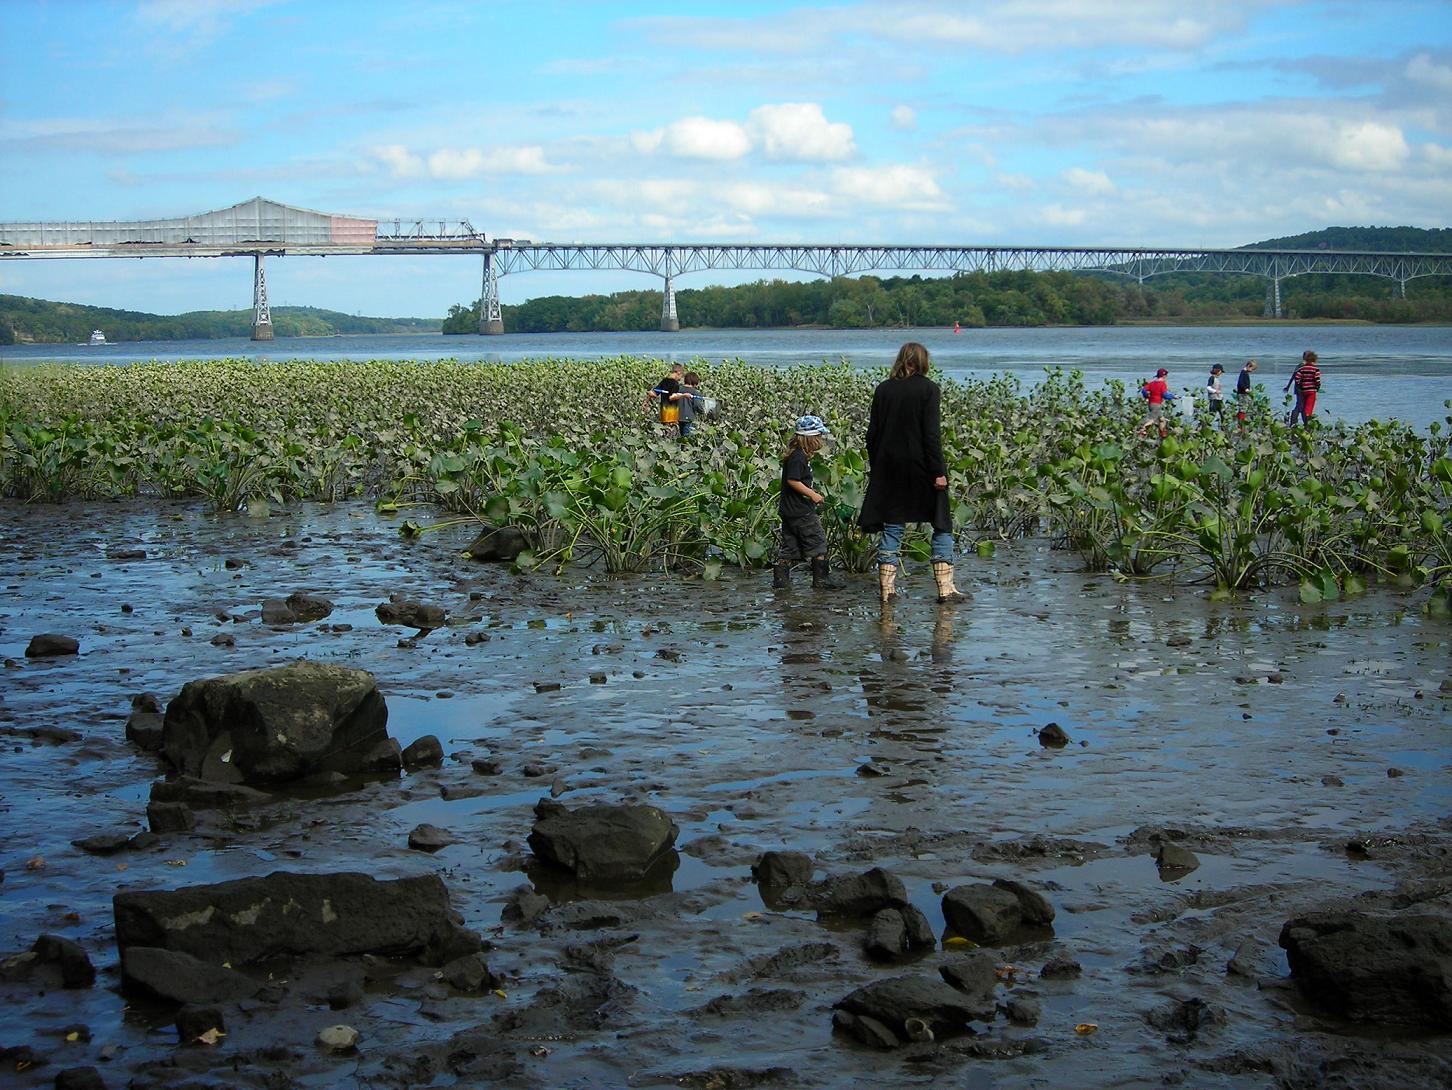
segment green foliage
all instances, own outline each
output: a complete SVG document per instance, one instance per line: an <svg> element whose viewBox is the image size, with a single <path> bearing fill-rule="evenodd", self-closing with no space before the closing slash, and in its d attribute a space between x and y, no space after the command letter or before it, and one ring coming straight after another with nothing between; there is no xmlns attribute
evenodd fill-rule
<svg viewBox="0 0 1452 1090"><path fill-rule="evenodd" d="M109 341L204 339L251 336L252 310L202 311L166 316L4 295L0 295L0 344L21 341L40 343L87 343L92 329L102 329ZM275 307L271 312L276 337L325 336L344 334L421 333L438 331L438 319L396 319L361 317L312 307ZM13 340L5 340L7 329Z"/></svg>
<svg viewBox="0 0 1452 1090"><path fill-rule="evenodd" d="M683 446L658 426L643 397L666 365L659 360L622 357L603 361L537 360L519 364L394 361L352 363L219 361L142 364L124 368L52 365L0 371L0 494L27 502L143 494L198 497L216 512L366 495L388 514L424 505L450 519L517 525L532 544L525 565L593 564L612 572L659 570L714 576L723 563L754 568L769 562L775 542L781 457L791 419L809 411L826 418L836 439L813 463L832 555L855 571L870 567L875 543L854 524L869 472L862 449L872 388L883 376L842 365L770 369L735 361L691 361L725 409ZM996 541L1038 534L1116 577L1202 582L1223 594L1291 584L1310 605L1362 592L1372 579L1427 589L1431 613L1447 606L1452 578L1452 416L1422 433L1393 422L1289 428L1261 403L1245 426L1176 420L1164 441L1132 438L1143 405L1119 383L1089 392L1080 373L1051 369L1031 392L1012 377L943 382L943 432L959 546L991 559ZM401 523L414 536L440 524L420 515Z"/></svg>

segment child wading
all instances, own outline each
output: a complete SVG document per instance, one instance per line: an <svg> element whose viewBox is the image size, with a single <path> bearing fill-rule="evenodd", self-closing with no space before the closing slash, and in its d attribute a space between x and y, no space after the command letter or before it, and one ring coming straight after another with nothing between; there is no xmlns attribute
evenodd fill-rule
<svg viewBox="0 0 1452 1090"><path fill-rule="evenodd" d="M1147 413L1135 433L1135 437L1142 437L1151 425L1157 426L1161 439L1168 435L1168 425L1164 415L1165 403L1174 400L1174 395L1169 389L1167 380L1168 372L1164 367L1156 371L1156 377L1142 385L1141 394L1148 401Z"/></svg>
<svg viewBox="0 0 1452 1090"><path fill-rule="evenodd" d="M1289 390L1294 386L1296 395L1296 401L1289 422L1294 425L1298 422L1308 426L1314 414L1317 397L1321 387L1321 373L1317 365L1318 357L1314 351L1308 350L1303 353L1301 366L1292 374L1284 389Z"/></svg>
<svg viewBox="0 0 1452 1090"><path fill-rule="evenodd" d="M1206 386L1206 391L1209 413L1217 422L1223 418L1224 408L1224 399L1222 383L1223 366L1217 363L1212 366Z"/></svg>
<svg viewBox="0 0 1452 1090"><path fill-rule="evenodd" d="M822 449L825 437L830 437L829 429L819 417L808 415L797 419L794 435L783 457L779 510L782 523L780 551L773 569L773 587L779 589L790 588L790 571L793 561L810 560L813 588L838 589L844 586L844 582L832 574L828 565L826 536L816 506L823 502L823 496L812 488L811 458Z"/></svg>

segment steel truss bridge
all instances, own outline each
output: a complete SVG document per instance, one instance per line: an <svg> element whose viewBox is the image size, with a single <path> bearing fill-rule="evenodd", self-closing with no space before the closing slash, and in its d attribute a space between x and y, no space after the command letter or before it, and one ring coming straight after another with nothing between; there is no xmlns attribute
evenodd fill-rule
<svg viewBox="0 0 1452 1090"><path fill-rule="evenodd" d="M1395 280L1403 297L1407 282L1425 276L1452 276L1452 255L1314 250L1015 246L651 243L555 243L488 237L463 219L374 220L315 212L257 198L231 208L182 219L126 222L0 224L0 260L251 256L254 260L254 339L270 339L272 332L263 261L266 256L327 256L471 254L482 258L480 333L503 333L498 278L527 271L627 271L660 277L664 283L661 330L679 330L673 282L676 276L711 270L789 270L826 277L852 276L880 271L958 273L1013 271L1107 272L1143 282L1155 276L1188 272L1255 276L1266 280L1266 316L1281 317L1281 281L1306 274L1370 275Z"/></svg>

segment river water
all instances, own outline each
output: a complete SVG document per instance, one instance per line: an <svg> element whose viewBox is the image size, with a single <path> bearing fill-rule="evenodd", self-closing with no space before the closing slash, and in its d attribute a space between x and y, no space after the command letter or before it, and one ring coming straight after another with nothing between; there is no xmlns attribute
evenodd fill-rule
<svg viewBox="0 0 1452 1090"><path fill-rule="evenodd" d="M507 363L547 357L589 359L631 355L710 363L731 358L771 366L844 361L860 367L886 367L902 341L915 338L928 346L941 373L954 378L981 377L1009 371L1031 387L1048 366L1083 370L1092 388L1112 379L1136 384L1164 365L1175 389L1202 387L1212 362L1224 365L1227 390L1247 358L1259 360L1259 377L1275 405L1281 403L1281 389L1307 347L1317 351L1324 377L1318 415L1353 422L1396 418L1423 430L1434 421L1446 423L1452 394L1452 328L1444 326L1284 325L1255 324L1240 326L1148 326L953 330L693 329L675 333L508 334L498 337L403 335L294 338L259 344L243 338L130 343L93 347L77 345L19 345L0 348L0 364L56 360L119 364L139 361L239 357L272 360L460 359Z"/></svg>

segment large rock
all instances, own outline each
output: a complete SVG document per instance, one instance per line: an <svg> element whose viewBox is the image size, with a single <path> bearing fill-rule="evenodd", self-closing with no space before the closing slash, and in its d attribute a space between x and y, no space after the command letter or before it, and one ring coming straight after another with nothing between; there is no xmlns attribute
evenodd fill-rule
<svg viewBox="0 0 1452 1090"><path fill-rule="evenodd" d="M1017 882L1000 879L991 884L977 884L955 887L943 896L942 907L945 921L955 933L984 945L997 946L1006 944L1020 938L1026 929L1043 929L1049 927L1054 917L1054 910L1042 896Z"/></svg>
<svg viewBox="0 0 1452 1090"><path fill-rule="evenodd" d="M75 655L79 650L79 642L75 638L53 633L45 633L33 636L26 647L25 656L33 658Z"/></svg>
<svg viewBox="0 0 1452 1090"><path fill-rule="evenodd" d="M536 821L528 838L530 849L545 863L567 870L577 878L598 881L628 881L642 878L658 863L675 854L673 845L680 831L667 814L652 806L597 804L571 809L544 799L536 806Z"/></svg>
<svg viewBox="0 0 1452 1090"><path fill-rule="evenodd" d="M184 952L210 962L242 965L275 957L331 957L368 953L386 956L413 956L435 965L479 950L480 937L465 928L450 905L446 888L435 874L381 881L359 873L318 874L275 872L267 876L164 891L121 892L113 898L117 944L123 952L136 945Z"/></svg>
<svg viewBox="0 0 1452 1090"><path fill-rule="evenodd" d="M1290 920L1283 926L1278 942L1286 951L1293 979L1307 998L1355 1021L1427 1025L1452 1029L1452 919L1418 913L1385 916L1340 911L1315 913Z"/></svg>
<svg viewBox="0 0 1452 1090"><path fill-rule="evenodd" d="M372 674L365 671L301 660L288 666L248 671L188 682L166 710L163 753L183 774L222 783L277 784L324 772L354 773L400 769L398 744L387 735L387 709Z"/></svg>
<svg viewBox="0 0 1452 1090"><path fill-rule="evenodd" d="M442 606L410 599L401 594L393 594L387 602L376 606L375 613L381 623L415 628L425 632L447 624L447 613Z"/></svg>
<svg viewBox="0 0 1452 1090"><path fill-rule="evenodd" d="M132 946L121 952L122 985L152 997L179 1003L202 1004L234 1001L250 998L263 988L262 982L218 964L214 964L182 952L152 947Z"/></svg>
<svg viewBox="0 0 1452 1090"><path fill-rule="evenodd" d="M73 940L51 934L41 934L27 952L0 960L0 981L19 982L37 978L47 986L57 985L67 989L90 988L97 974L84 949Z"/></svg>
<svg viewBox="0 0 1452 1090"><path fill-rule="evenodd" d="M933 978L905 976L872 982L834 1003L834 1009L853 1017L835 1019L837 1025L869 1044L879 1047L890 1046L895 1042L883 1037L878 1027L884 1027L898 1043L925 1039L924 1029L933 1037L963 1032L971 1020L990 1021L996 1016L993 1001L967 995Z"/></svg>
<svg viewBox="0 0 1452 1090"><path fill-rule="evenodd" d="M861 875L827 878L813 890L813 900L820 916L855 918L870 917L885 908L900 908L908 903L905 886L899 878L881 868L873 868Z"/></svg>
<svg viewBox="0 0 1452 1090"><path fill-rule="evenodd" d="M517 528L510 526L495 527L486 525L467 549L469 558L480 561L514 561L522 551L528 550L529 544L524 534Z"/></svg>

